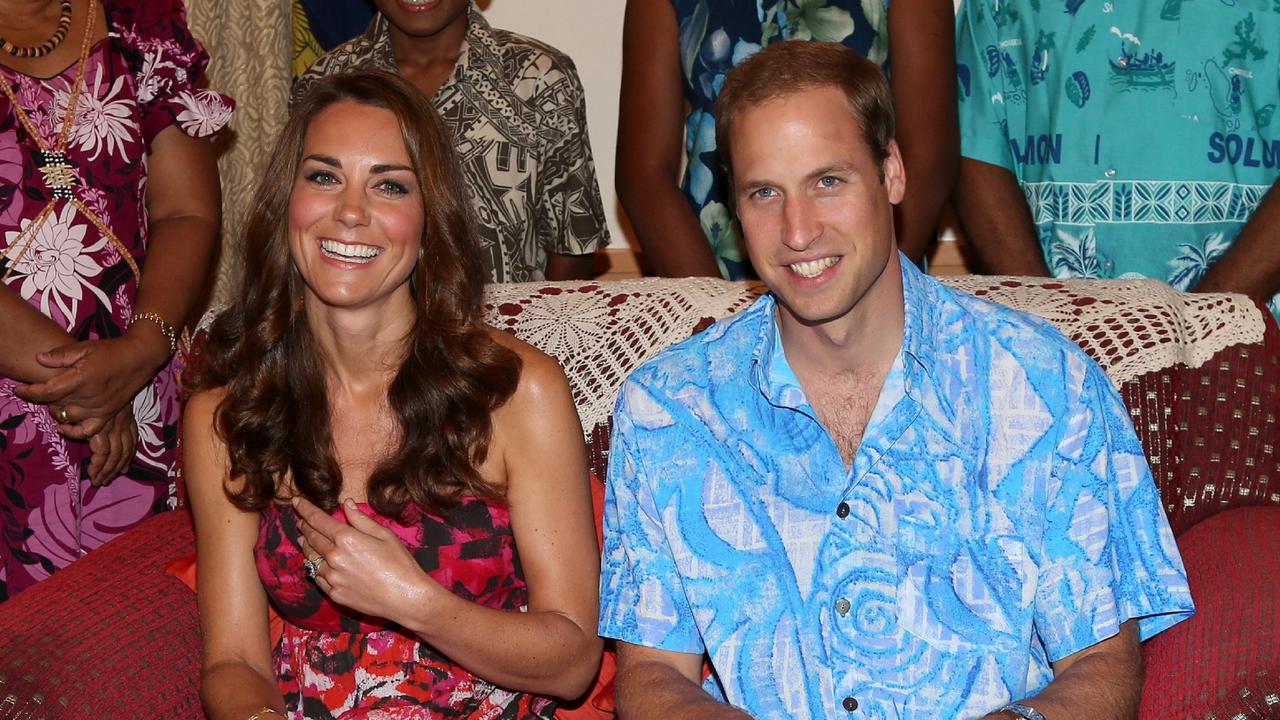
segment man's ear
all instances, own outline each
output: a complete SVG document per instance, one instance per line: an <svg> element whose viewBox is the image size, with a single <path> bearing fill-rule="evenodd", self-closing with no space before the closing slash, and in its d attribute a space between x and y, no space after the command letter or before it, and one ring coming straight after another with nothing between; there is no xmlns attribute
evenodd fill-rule
<svg viewBox="0 0 1280 720"><path fill-rule="evenodd" d="M888 143L886 156L882 163L882 171L887 192L890 203L895 205L901 202L905 193L906 180L905 169L903 164L899 147L895 140L891 139Z"/></svg>

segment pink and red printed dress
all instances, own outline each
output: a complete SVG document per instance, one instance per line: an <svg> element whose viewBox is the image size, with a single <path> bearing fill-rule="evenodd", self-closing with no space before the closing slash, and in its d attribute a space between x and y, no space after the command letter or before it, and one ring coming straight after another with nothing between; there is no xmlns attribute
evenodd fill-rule
<svg viewBox="0 0 1280 720"><path fill-rule="evenodd" d="M178 389L176 361L136 396L133 406L140 433L136 456L126 473L101 489L87 482L88 444L61 438L46 406L28 404L14 395L15 380L0 376L0 601L30 586L156 512L176 505ZM187 30L181 0L103 0L109 35L89 51L66 153L76 173L75 196L106 222L140 267L145 267L147 246L146 157L154 137L171 124L193 137L209 137L228 123L232 101L214 92L195 88L209 57ZM98 228L65 199L57 200L50 216L19 258L18 238L52 196L38 169L37 144L20 123L7 96L0 94L0 274L12 267L4 285L81 340L119 336L134 309L138 286L129 265ZM0 71L47 147L54 147L64 121L78 62L54 77L38 79L0 66ZM81 37L68 37L63 41L80 46Z"/></svg>
<svg viewBox="0 0 1280 720"><path fill-rule="evenodd" d="M470 720L521 720L554 717L555 705L546 698L505 690L475 676L390 621L359 614L329 601L304 571L296 513L290 505L272 504L261 512L260 534L255 550L258 572L274 608L284 621L284 630L274 650L274 666L290 720L406 720L412 718L466 718ZM521 611L527 604L527 592L506 508L494 501L465 496L456 507L441 516L411 510L408 526L376 514L365 504L360 509L396 534L431 577L462 598L498 610Z"/></svg>

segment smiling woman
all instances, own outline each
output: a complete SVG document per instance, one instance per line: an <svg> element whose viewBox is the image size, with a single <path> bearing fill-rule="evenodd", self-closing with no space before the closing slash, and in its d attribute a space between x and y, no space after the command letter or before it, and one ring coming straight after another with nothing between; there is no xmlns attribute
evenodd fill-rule
<svg viewBox="0 0 1280 720"><path fill-rule="evenodd" d="M316 115L308 130L290 199L288 220L290 253L307 289L305 296L311 314L323 313L326 306L363 306L382 312L386 303L400 303L400 314L410 318L407 281L421 253L424 218L423 197L395 116L390 110L346 100L329 106Z"/></svg>
<svg viewBox="0 0 1280 720"><path fill-rule="evenodd" d="M235 302L215 320L189 378L195 391L185 418L185 465L197 534L200 604L204 637L203 703L210 719L364 717L374 706L387 717L434 716L551 717L555 697L574 698L586 688L601 654L596 633L598 564L582 436L564 375L548 356L482 323L483 269L450 136L424 96L393 73L370 71L321 79L298 104L274 152L244 234L245 264ZM268 634L268 601L285 621L277 639Z"/></svg>

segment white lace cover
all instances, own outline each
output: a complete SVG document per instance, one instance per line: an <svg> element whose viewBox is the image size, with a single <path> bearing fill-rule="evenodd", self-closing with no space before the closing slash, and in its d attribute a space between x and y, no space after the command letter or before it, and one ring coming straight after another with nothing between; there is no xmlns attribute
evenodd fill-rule
<svg viewBox="0 0 1280 720"><path fill-rule="evenodd" d="M665 348L690 336L695 328L744 309L764 291L760 284L700 278L559 282L489 285L486 290L486 319L496 327L507 330L558 359L567 374L585 434L609 417L620 385L632 370ZM1141 375L1178 364L1197 368L1225 347L1262 342L1265 325L1260 309L1243 295L1181 293L1158 281L1061 280L988 276L955 276L939 278L944 284L1044 318L1096 358L1116 387ZM220 307L206 313L197 332L209 323Z"/></svg>
<svg viewBox="0 0 1280 720"><path fill-rule="evenodd" d="M648 279L615 281L543 282L489 285L486 293L488 321L557 358L566 372L585 435L610 416L620 385L632 370L670 345L689 337L702 320L713 321L746 308L763 291L759 285L703 278L676 279Z"/></svg>
<svg viewBox="0 0 1280 720"><path fill-rule="evenodd" d="M666 347L688 337L704 320L721 318L747 307L763 290L759 284L703 279L645 279L631 280L492 285L487 288L487 319L495 326L510 331L561 361L569 380L585 434L608 418L622 381L636 367ZM1157 281L1062 280L981 276L940 277L946 285L1043 317L1091 354L1118 386L1141 375L1180 363L1197 368L1224 347L1262 341L1264 326L1261 311L1242 295L1180 293Z"/></svg>

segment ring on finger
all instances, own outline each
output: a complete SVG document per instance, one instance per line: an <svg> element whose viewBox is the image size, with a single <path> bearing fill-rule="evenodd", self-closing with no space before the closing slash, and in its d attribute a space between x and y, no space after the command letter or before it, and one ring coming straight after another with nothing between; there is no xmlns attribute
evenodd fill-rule
<svg viewBox="0 0 1280 720"><path fill-rule="evenodd" d="M63 406L64 407L59 408L57 412L58 417L61 423L65 424L69 423L69 419L67 407Z"/></svg>
<svg viewBox="0 0 1280 720"><path fill-rule="evenodd" d="M321 555L317 555L313 558L309 558L305 559L303 564L305 573L309 579L313 581L316 579L320 564L324 562L324 557Z"/></svg>

